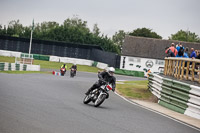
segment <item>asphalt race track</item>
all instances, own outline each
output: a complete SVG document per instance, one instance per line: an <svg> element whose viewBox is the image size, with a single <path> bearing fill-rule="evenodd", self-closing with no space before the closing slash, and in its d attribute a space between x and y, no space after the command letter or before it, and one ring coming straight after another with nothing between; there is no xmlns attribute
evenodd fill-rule
<svg viewBox="0 0 200 133"><path fill-rule="evenodd" d="M88 105L83 104L84 93L97 79L97 75L93 73L89 73L77 72L77 76L74 78L70 78L68 73L64 77L46 74L8 74L0 73L0 133L108 133L181 133L199 133L199 131L170 119L130 103L126 101L114 93L110 92L110 98L108 99L98 108L94 107L92 103ZM117 80L138 80L142 78L137 78L122 76L117 76Z"/></svg>

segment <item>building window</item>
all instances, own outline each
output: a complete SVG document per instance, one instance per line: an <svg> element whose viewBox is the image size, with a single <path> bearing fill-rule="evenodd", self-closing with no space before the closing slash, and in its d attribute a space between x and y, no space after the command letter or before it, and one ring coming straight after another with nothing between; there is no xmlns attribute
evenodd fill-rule
<svg viewBox="0 0 200 133"><path fill-rule="evenodd" d="M137 58L137 62L140 63L141 61L141 59L139 58Z"/></svg>
<svg viewBox="0 0 200 133"><path fill-rule="evenodd" d="M140 60L142 59L138 58L129 57L129 62L135 62L140 63L142 61Z"/></svg>
<svg viewBox="0 0 200 133"><path fill-rule="evenodd" d="M134 62L134 58L130 57L129 58L129 62Z"/></svg>
<svg viewBox="0 0 200 133"><path fill-rule="evenodd" d="M164 65L164 61L162 60L156 60L156 63L154 64L160 65Z"/></svg>

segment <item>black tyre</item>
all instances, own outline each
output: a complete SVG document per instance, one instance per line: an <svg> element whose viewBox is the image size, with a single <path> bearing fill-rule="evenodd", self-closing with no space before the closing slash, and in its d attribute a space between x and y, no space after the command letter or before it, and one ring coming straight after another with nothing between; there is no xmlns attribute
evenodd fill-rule
<svg viewBox="0 0 200 133"><path fill-rule="evenodd" d="M64 76L64 73L61 73L61 76Z"/></svg>
<svg viewBox="0 0 200 133"><path fill-rule="evenodd" d="M75 76L74 72L71 72L70 74L70 78L71 76L72 78Z"/></svg>
<svg viewBox="0 0 200 133"><path fill-rule="evenodd" d="M84 104L88 104L91 100L90 96L88 95L86 95L83 101Z"/></svg>
<svg viewBox="0 0 200 133"><path fill-rule="evenodd" d="M95 102L94 105L96 107L100 106L104 101L106 99L106 95L104 94L99 97L98 98Z"/></svg>

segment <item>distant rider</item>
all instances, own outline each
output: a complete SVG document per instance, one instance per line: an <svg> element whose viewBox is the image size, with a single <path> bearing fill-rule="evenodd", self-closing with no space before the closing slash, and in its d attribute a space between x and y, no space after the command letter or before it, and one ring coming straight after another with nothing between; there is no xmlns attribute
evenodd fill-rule
<svg viewBox="0 0 200 133"><path fill-rule="evenodd" d="M78 66L74 63L71 67L70 69L74 69L74 73L76 76L77 67Z"/></svg>
<svg viewBox="0 0 200 133"><path fill-rule="evenodd" d="M99 80L94 84L93 85L89 90L88 88L88 90L85 94L87 95L92 91L97 88L99 88L99 87L107 82L112 85L112 91L115 91L116 83L116 78L112 75L114 75L115 69L112 67L111 66L108 70L108 72L104 71L98 74Z"/></svg>
<svg viewBox="0 0 200 133"><path fill-rule="evenodd" d="M67 65L66 64L62 64L64 65L61 65L60 70L60 72L62 68L65 68L65 73L67 69Z"/></svg>

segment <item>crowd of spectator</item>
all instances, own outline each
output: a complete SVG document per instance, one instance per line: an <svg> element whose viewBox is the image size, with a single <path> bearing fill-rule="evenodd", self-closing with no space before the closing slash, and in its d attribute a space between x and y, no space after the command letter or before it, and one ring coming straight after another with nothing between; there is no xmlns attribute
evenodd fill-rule
<svg viewBox="0 0 200 133"><path fill-rule="evenodd" d="M188 47L186 47L184 48L182 44L180 43L175 46L174 42L173 44L172 42L171 46L166 48L165 52L167 57L178 57L189 58L196 59L200 59L200 50L196 50L193 48L190 49L190 52Z"/></svg>

